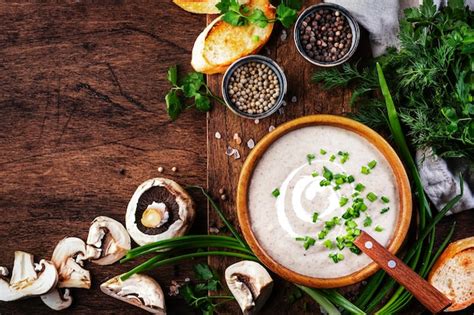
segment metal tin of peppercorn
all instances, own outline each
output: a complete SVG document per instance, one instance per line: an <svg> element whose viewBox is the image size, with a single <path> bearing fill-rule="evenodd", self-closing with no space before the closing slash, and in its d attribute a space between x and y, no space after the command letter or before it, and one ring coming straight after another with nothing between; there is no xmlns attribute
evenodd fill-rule
<svg viewBox="0 0 474 315"><path fill-rule="evenodd" d="M270 58L260 55L248 55L250 56L243 57L231 64L225 73L222 82L222 92L223 98L229 109L234 113L239 116L250 119L261 119L269 116L276 112L280 108L283 103L285 95L287 91L287 81L284 72L276 62ZM232 102L232 98L229 94L229 87L231 78L236 70L240 67L246 64L253 63L266 65L276 76L279 86L279 94L276 98L275 102L269 109L264 111L261 113L255 113L251 114L243 110L239 109L237 105Z"/></svg>
<svg viewBox="0 0 474 315"><path fill-rule="evenodd" d="M346 9L338 5L330 3L323 3L319 4L313 5L303 11L299 16L294 27L294 41L298 51L306 60L315 65L323 67L331 67L340 65L350 59L357 49L360 37L360 29L358 23ZM305 19L312 14L316 14L320 10L325 10L338 11L344 16L350 28L352 35L352 39L350 47L346 54L340 58L334 61L323 61L317 60L309 56L308 55L303 47L301 35L299 31L302 24Z"/></svg>

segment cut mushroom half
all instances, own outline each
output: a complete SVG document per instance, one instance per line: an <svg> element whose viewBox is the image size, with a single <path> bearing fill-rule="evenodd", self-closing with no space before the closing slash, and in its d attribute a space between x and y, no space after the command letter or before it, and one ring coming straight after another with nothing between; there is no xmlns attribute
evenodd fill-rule
<svg viewBox="0 0 474 315"><path fill-rule="evenodd" d="M54 264L45 260L41 260L38 264L35 264L33 255L22 251L16 251L12 274L9 283L4 275L0 277L0 301L12 301L32 296L38 296L46 293L52 289L56 284L58 280L58 274Z"/></svg>
<svg viewBox="0 0 474 315"><path fill-rule="evenodd" d="M123 257L131 247L131 239L125 227L119 222L111 218L104 216L99 216L93 220L91 227L90 226L87 242L87 257L94 263L100 265L109 265L115 263Z"/></svg>
<svg viewBox="0 0 474 315"><path fill-rule="evenodd" d="M135 274L123 281L120 279L121 275L115 277L103 283L100 287L103 293L127 303L128 303L141 308L151 313L158 314L166 314L166 311L164 295L161 287L154 279L146 275L139 274Z"/></svg>
<svg viewBox="0 0 474 315"><path fill-rule="evenodd" d="M126 216L126 227L134 241L138 244L142 245L183 235L188 231L194 219L195 213L194 203L188 193L178 184L172 180L164 178L155 178L146 181L139 186L133 195L128 205Z"/></svg>
<svg viewBox="0 0 474 315"><path fill-rule="evenodd" d="M58 288L83 288L90 289L91 284L90 272L82 267L86 254L86 246L83 240L75 237L66 237L57 244L53 252L52 259L53 264L56 266L59 275Z"/></svg>
<svg viewBox="0 0 474 315"><path fill-rule="evenodd" d="M228 267L225 272L225 278L229 289L234 296L244 314L254 314L258 312L265 303L270 295L273 287L273 280L265 268L261 265L252 261L241 261Z"/></svg>
<svg viewBox="0 0 474 315"><path fill-rule="evenodd" d="M69 289L64 289L64 293L61 292L60 289L54 289L47 293L48 294L41 295L41 300L50 308L57 311L63 310L71 306L73 300L71 295Z"/></svg>

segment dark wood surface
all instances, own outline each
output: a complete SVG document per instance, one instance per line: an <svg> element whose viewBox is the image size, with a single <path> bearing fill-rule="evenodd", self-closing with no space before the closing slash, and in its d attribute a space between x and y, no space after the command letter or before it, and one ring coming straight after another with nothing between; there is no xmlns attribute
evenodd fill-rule
<svg viewBox="0 0 474 315"><path fill-rule="evenodd" d="M106 215L123 222L128 201L138 185L148 178L159 176L158 166L165 167L164 174L184 184L206 185L206 115L193 112L184 113L176 123L171 123L166 114L163 98L169 86L164 77L168 67L176 63L185 66L181 69L187 72L193 41L205 23L205 17L186 13L167 0L151 1L99 1L92 3L71 1L65 4L25 3L0 4L0 143L0 265L12 266L14 250L23 250L33 253L38 258L49 258L56 243L65 236L78 236L85 239L91 221L98 215ZM68 312L79 314L138 314L144 311L103 295L97 287L104 280L130 269L133 263L103 267L89 264L93 280L92 290L73 290L75 300ZM44 314L52 312L37 298L14 303L0 303L0 314ZM189 263L152 272L166 293L172 279L181 280L191 275ZM199 194L193 194L199 206L195 231L206 232L206 204ZM190 312L181 299L169 297L167 303L171 314ZM173 165L179 169L175 174L171 170Z"/></svg>
<svg viewBox="0 0 474 315"><path fill-rule="evenodd" d="M186 112L174 123L170 122L165 112L163 99L168 87L165 77L166 69L173 64L180 64L182 72L190 70L189 63L193 42L205 25L205 17L184 12L167 0L138 1L64 2L9 2L0 4L0 209L0 265L12 266L14 250L23 250L33 253L37 258L50 257L55 244L65 236L86 237L90 222L98 215L108 215L123 222L127 203L136 187L147 178L163 175L156 170L160 166L165 168L164 174L184 185L191 184L209 185L211 193L217 198L219 188L225 188L228 199L221 203L229 217L235 222L233 202L239 171L248 152L245 143L251 138L257 142L268 130L271 125L276 126L287 120L311 113L343 113L348 111L349 90L327 92L309 82L313 68L297 55L289 30L286 40L277 26L264 53L276 59L286 71L289 83L288 99L284 114L277 114L258 123L238 118L218 104L208 117L198 112ZM133 263L105 267L88 264L94 281L91 290L74 290L75 301L67 313L82 314L138 314L142 311L103 295L97 286L106 279L130 269ZM277 314L316 313L320 307L305 298L294 304L287 303L293 287L276 278L275 290L264 312ZM38 298L11 303L0 303L0 314L47 314L52 313ZM191 263L157 270L151 273L167 293L171 280L182 280L191 275ZM208 227L222 226L211 211L207 225L207 204L199 193L192 194L199 206L194 232L204 233ZM455 238L467 237L474 222L472 216L466 213L458 216L458 227ZM178 297L167 297L169 314L185 314L193 311ZM229 158L224 154L227 144L240 149L240 160ZM210 259L210 263L221 271L231 262L226 259ZM447 218L440 226L437 233L443 236L453 218ZM228 304L219 313L239 313L236 304ZM208 81L215 91L219 90L220 76L214 76ZM235 132L244 140L240 146L232 140ZM220 141L214 137L216 130L223 134ZM362 51L367 50L367 42L362 42ZM344 290L350 295L357 287ZM176 173L170 172L173 165L179 169Z"/></svg>

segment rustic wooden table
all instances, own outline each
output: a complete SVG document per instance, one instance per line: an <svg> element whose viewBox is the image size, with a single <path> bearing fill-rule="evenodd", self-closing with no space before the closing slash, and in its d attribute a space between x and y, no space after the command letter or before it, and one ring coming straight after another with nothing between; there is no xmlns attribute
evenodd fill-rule
<svg viewBox="0 0 474 315"><path fill-rule="evenodd" d="M229 217L235 222L234 199L239 171L249 151L245 143L252 138L256 143L270 128L290 119L313 113L344 113L350 110L348 103L350 92L345 90L327 92L310 82L311 73L316 70L297 55L290 32L276 27L271 40L262 53L276 59L285 70L289 83L287 105L282 113L256 123L238 118L219 104L208 116L192 111L186 112L174 124L168 119L163 100L168 87L165 77L167 67L179 63L183 72L190 70L189 63L193 41L206 24L206 17L184 12L167 0L138 0L134 1L68 2L60 4L13 2L0 4L0 175L0 265L12 266L14 250L24 250L48 259L57 242L65 236L86 237L90 222L98 215L106 215L122 221L128 201L136 186L146 179L163 175L156 170L161 165L165 170L164 175L184 184L207 185L215 197L219 188L225 188L228 199L221 203ZM93 278L92 290L74 290L75 301L68 312L76 314L139 314L140 310L103 295L97 286L108 278L130 269L132 263L104 267L89 265ZM287 303L292 287L277 279L275 292L263 313L270 314L319 313L319 307L305 298L293 304ZM12 303L0 303L0 314L47 314L51 312L38 298ZM205 233L208 227L222 227L212 210L208 215L206 202L199 193L192 193L198 205L198 213L193 232ZM152 272L167 293L171 280L182 280L191 275L191 263L161 269ZM474 222L472 214L457 215L458 226L455 238L467 236ZM170 314L194 313L179 297L166 297ZM224 155L228 145L239 149L242 158L235 160ZM210 258L210 264L222 271L232 260ZM220 76L209 77L209 83L215 91L219 91ZM446 218L437 232L441 237L454 218ZM222 313L238 313L235 303L221 309ZM358 55L365 55L369 47L365 37ZM244 142L239 145L232 140L236 132ZM221 132L222 140L214 138L215 132ZM350 295L357 287L344 290ZM173 165L179 169L175 174L171 170Z"/></svg>

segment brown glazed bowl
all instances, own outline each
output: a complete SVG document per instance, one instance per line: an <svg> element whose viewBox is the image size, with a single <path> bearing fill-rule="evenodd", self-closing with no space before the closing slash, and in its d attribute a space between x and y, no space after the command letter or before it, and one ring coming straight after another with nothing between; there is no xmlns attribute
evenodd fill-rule
<svg viewBox="0 0 474 315"><path fill-rule="evenodd" d="M377 133L368 127L353 120L339 116L329 115L313 115L296 119L283 124L267 135L255 146L246 160L240 175L237 193L237 210L239 223L245 238L252 250L262 263L272 271L288 281L316 288L330 288L346 286L362 281L376 272L379 268L374 262L351 274L336 278L318 278L306 276L295 272L278 263L267 253L259 243L252 230L248 206L248 192L253 172L259 161L266 151L277 139L290 132L297 129L310 126L328 125L345 129L356 133L364 138L377 148L389 163L393 171L400 200L396 225L392 238L387 247L388 251L395 254L401 246L405 238L409 228L412 212L412 199L409 181L403 165L393 148Z"/></svg>

